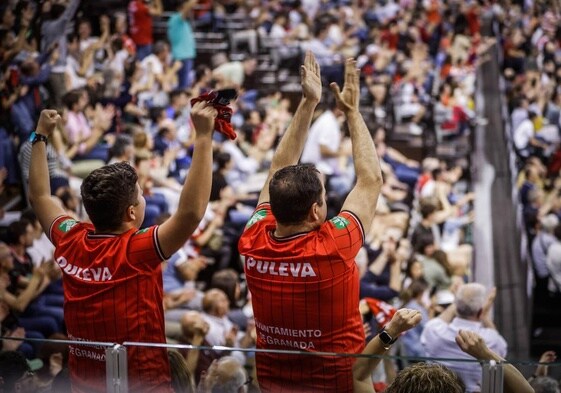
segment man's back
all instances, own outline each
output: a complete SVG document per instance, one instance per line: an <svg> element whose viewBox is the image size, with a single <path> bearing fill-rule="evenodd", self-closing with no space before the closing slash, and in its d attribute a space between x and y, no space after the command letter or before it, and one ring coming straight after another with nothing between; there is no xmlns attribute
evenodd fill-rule
<svg viewBox="0 0 561 393"><path fill-rule="evenodd" d="M155 233L158 229L154 227L139 231L132 229L120 235L95 235L91 225L79 223L67 217L60 217L52 225L49 235L56 246L55 259L62 270L65 295L64 312L69 338L80 341L99 341L119 343L126 341L165 342L162 299L161 256ZM165 350L130 347L128 351L128 369L129 385L133 391L166 391L169 387L169 366ZM71 346L69 362L72 375L73 388L77 391L105 391L105 362L104 347Z"/></svg>
<svg viewBox="0 0 561 393"><path fill-rule="evenodd" d="M472 321L456 317L450 324L439 318L435 318L426 324L421 337L421 342L425 348L428 357L434 357L456 359L475 359L463 352L457 344L455 340L459 330L468 330L476 333L483 337L488 347L502 357L506 355L507 349L507 345L504 339L496 330L483 327L481 322ZM465 383L467 392L476 392L480 391L481 381L482 376L480 363L476 362L456 362L438 361L457 373Z"/></svg>
<svg viewBox="0 0 561 393"><path fill-rule="evenodd" d="M240 254L245 257L245 271L252 298L258 338L257 348L270 349L360 353L364 345L364 337L361 318L358 309L358 272L354 260L363 240L363 232L358 220L348 211L325 223L317 230L283 238L275 238L272 233L277 225L268 204L262 204L257 209L240 241ZM343 392L352 391L351 367L354 362L352 358L294 356L258 353L257 357L258 377L261 391L317 391Z"/></svg>

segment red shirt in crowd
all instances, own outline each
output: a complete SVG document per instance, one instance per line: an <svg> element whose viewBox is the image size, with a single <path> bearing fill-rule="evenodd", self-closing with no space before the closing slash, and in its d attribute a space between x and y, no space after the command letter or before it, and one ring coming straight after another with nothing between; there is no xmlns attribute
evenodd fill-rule
<svg viewBox="0 0 561 393"><path fill-rule="evenodd" d="M153 40L152 35L152 17L150 13L149 8L142 0L132 0L128 6L129 28L130 36L136 45L147 45L152 44Z"/></svg>
<svg viewBox="0 0 561 393"><path fill-rule="evenodd" d="M297 350L315 352L360 353L364 347L365 340L359 308L359 274L354 259L363 243L363 230L359 221L352 213L345 211L322 225L319 229L283 238L273 237L276 221L268 203L258 206L239 242L239 251L245 258L244 268L251 297L257 331L257 349ZM262 353L256 353L258 382L262 392L353 392L352 373L353 358L326 356L285 355Z"/></svg>
<svg viewBox="0 0 561 393"><path fill-rule="evenodd" d="M161 264L163 257L158 244L156 226L141 230L132 229L120 235L95 235L93 225L78 222L67 216L61 216L54 221L49 232L50 239L56 247L55 258L63 273L64 300L64 317L70 339L80 341L94 341L120 343L127 341L165 343L164 315L162 298L163 294ZM169 363L166 350L157 348L127 347L129 388L131 392L171 392ZM73 392L106 392L105 348L88 346L72 345L70 349L69 366L71 375Z"/></svg>

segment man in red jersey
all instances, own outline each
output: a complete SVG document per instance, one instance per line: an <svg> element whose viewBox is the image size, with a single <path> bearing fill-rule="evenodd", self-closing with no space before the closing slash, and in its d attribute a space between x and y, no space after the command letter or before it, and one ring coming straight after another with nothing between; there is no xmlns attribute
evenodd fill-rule
<svg viewBox="0 0 561 393"><path fill-rule="evenodd" d="M311 53L307 53L304 64L301 69L303 96L298 108L275 154L267 181L260 195L258 207L248 223L239 243L239 251L245 258L244 267L251 294L257 332L257 348L291 350L360 353L364 347L365 338L359 309L359 274L354 259L363 243L364 233L363 227L370 228L382 182L381 172L373 141L358 109L359 97L359 78L355 60L346 60L344 88L341 92L336 84L331 85L338 107L345 113L351 136L356 178L356 184L347 197L340 214L327 222L325 189L318 172L312 165L296 165L304 147L313 112L321 97L321 81L319 67ZM353 358L322 356L301 356L257 353L257 375L262 392L353 392L352 366L354 362Z"/></svg>
<svg viewBox="0 0 561 393"><path fill-rule="evenodd" d="M136 55L139 61L143 59L152 53L153 33L153 16L160 16L163 12L162 0L154 0L153 2L150 0L131 0L128 5L127 11L128 11L130 37L136 45Z"/></svg>
<svg viewBox="0 0 561 393"><path fill-rule="evenodd" d="M93 225L79 222L67 216L59 203L51 197L46 156L47 136L51 134L60 116L53 110L43 110L36 131L32 137L29 195L33 208L43 227L56 248L55 259L62 270L65 300L64 315L69 337L74 340L122 343L126 341L165 343L161 262L167 259L185 243L203 216L210 196L212 164L212 134L217 111L203 101L193 107L191 115L196 133L196 138L191 169L181 194L178 209L164 224L138 230L144 218L146 204L134 170L128 163L116 163L93 171L82 183L81 192L85 209ZM131 392L171 392L168 357L165 349L130 347L128 351L128 377ZM106 370L104 348L88 346L71 345L69 363L73 392L106 392Z"/></svg>

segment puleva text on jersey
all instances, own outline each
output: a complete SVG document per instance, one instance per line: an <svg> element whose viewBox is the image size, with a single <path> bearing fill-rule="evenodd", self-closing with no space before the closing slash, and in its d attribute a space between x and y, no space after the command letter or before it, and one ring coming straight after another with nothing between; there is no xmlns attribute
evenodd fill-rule
<svg viewBox="0 0 561 393"><path fill-rule="evenodd" d="M316 277L317 275L310 263L304 262L286 262L264 261L256 260L251 257L246 257L245 264L247 271L255 271L262 274L268 274L273 276L277 276L308 277Z"/></svg>
<svg viewBox="0 0 561 393"><path fill-rule="evenodd" d="M64 273L75 277L83 281L94 281L99 282L106 281L110 281L112 277L110 270L106 267L84 268L78 267L68 262L66 258L62 256L59 256L56 261L59 266Z"/></svg>

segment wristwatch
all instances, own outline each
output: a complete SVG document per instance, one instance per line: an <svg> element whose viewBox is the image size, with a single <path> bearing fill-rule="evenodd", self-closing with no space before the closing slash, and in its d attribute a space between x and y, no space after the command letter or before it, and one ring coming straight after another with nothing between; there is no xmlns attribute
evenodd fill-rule
<svg viewBox="0 0 561 393"><path fill-rule="evenodd" d="M384 349L387 350L391 347L391 345L395 343L398 337L393 338L385 329L385 326L378 332L378 336L384 345Z"/></svg>
<svg viewBox="0 0 561 393"><path fill-rule="evenodd" d="M29 140L31 143L33 145L38 142L43 142L46 144L47 144L48 138L47 136L40 134L34 131L30 134Z"/></svg>

